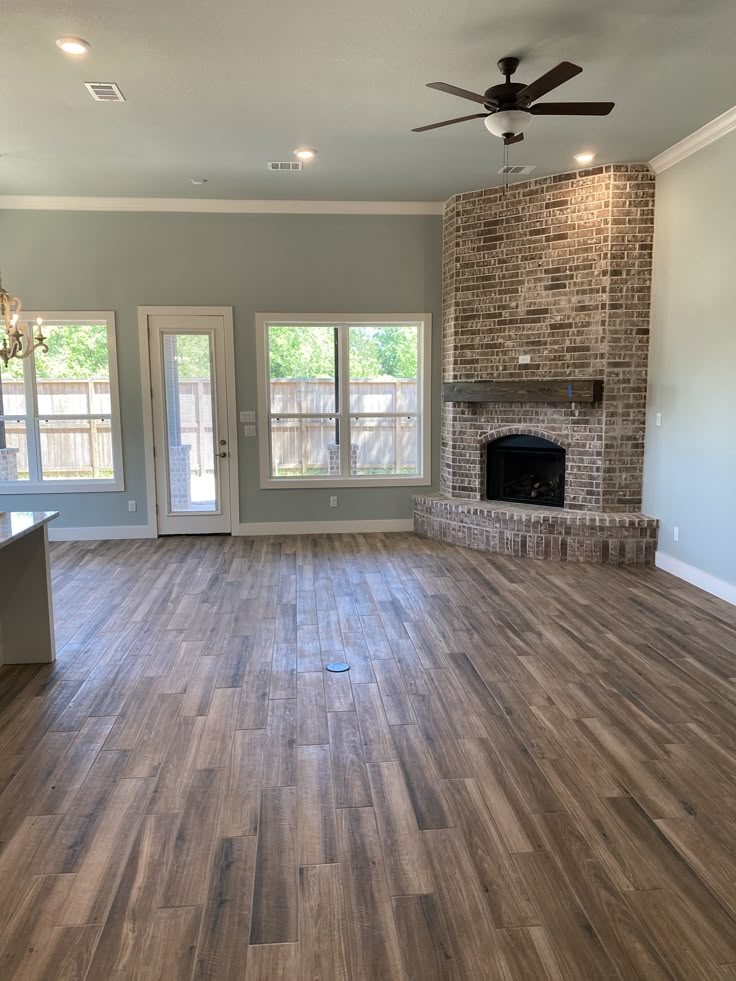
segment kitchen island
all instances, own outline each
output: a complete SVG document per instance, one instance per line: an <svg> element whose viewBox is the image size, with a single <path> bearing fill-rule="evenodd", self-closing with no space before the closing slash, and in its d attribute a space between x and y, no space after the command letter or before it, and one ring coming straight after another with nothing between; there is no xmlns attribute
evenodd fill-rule
<svg viewBox="0 0 736 981"><path fill-rule="evenodd" d="M12 512L0 512L0 664L44 663L55 660L53 613L48 550L48 523L58 517L58 512Z"/></svg>

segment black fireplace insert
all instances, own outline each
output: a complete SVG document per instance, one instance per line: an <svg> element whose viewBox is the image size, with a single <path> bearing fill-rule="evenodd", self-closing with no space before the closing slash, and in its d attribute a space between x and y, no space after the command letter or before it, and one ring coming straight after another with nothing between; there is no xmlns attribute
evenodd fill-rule
<svg viewBox="0 0 736 981"><path fill-rule="evenodd" d="M557 444L540 437L524 435L504 436L486 445L486 499L559 507L564 507L565 450Z"/></svg>

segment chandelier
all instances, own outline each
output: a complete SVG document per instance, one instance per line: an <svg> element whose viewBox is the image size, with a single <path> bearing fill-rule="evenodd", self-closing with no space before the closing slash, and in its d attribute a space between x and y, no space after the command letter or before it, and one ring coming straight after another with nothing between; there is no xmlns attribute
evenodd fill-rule
<svg viewBox="0 0 736 981"><path fill-rule="evenodd" d="M22 307L20 298L10 295L3 287L0 278L0 313L5 323L5 333L0 351L0 357L5 367L12 358L25 359L37 348L41 348L44 353L48 352L46 341L41 329L43 321L39 316L36 321L37 335L33 336L31 324L20 322L20 314Z"/></svg>

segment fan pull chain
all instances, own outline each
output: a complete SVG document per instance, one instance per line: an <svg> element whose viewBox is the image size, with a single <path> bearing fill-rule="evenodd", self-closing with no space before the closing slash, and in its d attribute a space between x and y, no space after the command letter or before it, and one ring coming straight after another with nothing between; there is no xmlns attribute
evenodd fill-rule
<svg viewBox="0 0 736 981"><path fill-rule="evenodd" d="M503 154L504 182L503 186L504 188L504 193L508 193L508 144L504 141Z"/></svg>

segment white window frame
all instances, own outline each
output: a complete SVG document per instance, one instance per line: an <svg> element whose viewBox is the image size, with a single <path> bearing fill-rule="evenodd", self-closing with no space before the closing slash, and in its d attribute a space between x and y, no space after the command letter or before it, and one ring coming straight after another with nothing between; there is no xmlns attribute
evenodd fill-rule
<svg viewBox="0 0 736 981"><path fill-rule="evenodd" d="M48 325L106 325L110 389L110 412L101 414L55 415L39 416L34 355L23 360L26 403L24 416L12 417L25 419L28 444L29 480L0 481L0 495L11 495L121 491L125 490L120 413L115 320L115 314L111 311L24 311L22 317L33 325L38 316ZM42 479L40 421L59 419L95 419L110 415L114 478L107 479Z"/></svg>
<svg viewBox="0 0 736 981"><path fill-rule="evenodd" d="M405 486L429 486L431 482L431 356L432 314L426 312L397 314L342 314L256 313L256 329L260 487L266 489ZM284 417L284 413L271 413L268 353L268 329L271 324L307 324L311 323L345 327L340 344L340 377L339 402L334 413L311 413L310 418L328 415L340 420L341 444L341 475L333 477L272 477L270 427L272 415ZM349 412L349 352L346 338L350 325L402 325L419 324L417 400L419 471L416 475L349 475L350 417L395 417L397 412Z"/></svg>

